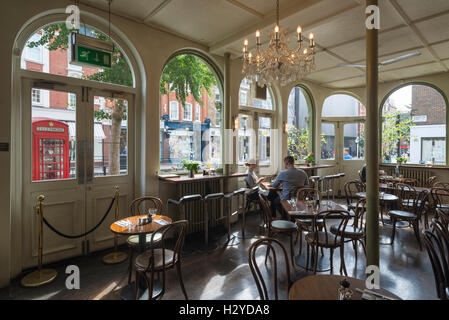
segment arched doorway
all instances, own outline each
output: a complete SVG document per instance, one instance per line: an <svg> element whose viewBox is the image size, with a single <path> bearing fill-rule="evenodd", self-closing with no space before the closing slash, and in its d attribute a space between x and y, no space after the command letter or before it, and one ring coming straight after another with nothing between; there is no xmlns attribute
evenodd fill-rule
<svg viewBox="0 0 449 320"><path fill-rule="evenodd" d="M99 222L109 207L116 185L120 190L119 207L126 208L134 196L134 125L135 75L127 56L118 44L96 28L89 25L83 25L79 33L89 37L106 40L115 43L110 66L74 63L70 58L68 42L70 32L66 29L64 22L55 21L37 28L27 27L28 37L21 48L20 67L21 126L21 163L22 181L21 185L22 203L21 268L31 267L36 264L37 232L32 208L39 194L45 195L45 217L57 230L67 235L81 235ZM109 226L115 219L113 209L98 229L88 235L74 239L62 237L46 229L45 235L44 261L49 262L111 247L114 242ZM120 210L118 215L127 216L126 210Z"/></svg>

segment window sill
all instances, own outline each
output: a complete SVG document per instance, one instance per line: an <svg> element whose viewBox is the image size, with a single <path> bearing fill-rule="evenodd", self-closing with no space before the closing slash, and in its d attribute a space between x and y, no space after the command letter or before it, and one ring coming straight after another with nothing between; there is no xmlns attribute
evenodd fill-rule
<svg viewBox="0 0 449 320"><path fill-rule="evenodd" d="M418 164L403 164L399 166L401 167L408 168L427 169L448 169L449 167L446 165L437 165L429 166ZM387 163L381 163L380 166L389 167L396 167L397 164Z"/></svg>

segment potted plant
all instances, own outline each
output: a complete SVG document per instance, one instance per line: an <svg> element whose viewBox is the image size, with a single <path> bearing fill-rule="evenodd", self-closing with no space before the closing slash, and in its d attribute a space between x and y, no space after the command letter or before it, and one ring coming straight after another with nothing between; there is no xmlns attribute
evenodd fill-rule
<svg viewBox="0 0 449 320"><path fill-rule="evenodd" d="M399 166L403 164L404 162L404 165L407 161L407 159L403 157L400 157L396 158L397 163Z"/></svg>
<svg viewBox="0 0 449 320"><path fill-rule="evenodd" d="M200 165L200 164L194 161L188 160L189 159L184 159L183 162L183 168L187 169L189 172L189 178L193 178L195 173L198 173Z"/></svg>
<svg viewBox="0 0 449 320"><path fill-rule="evenodd" d="M311 153L307 153L309 154L304 158L305 162L307 165L308 166L315 164L314 154L313 152L309 152Z"/></svg>

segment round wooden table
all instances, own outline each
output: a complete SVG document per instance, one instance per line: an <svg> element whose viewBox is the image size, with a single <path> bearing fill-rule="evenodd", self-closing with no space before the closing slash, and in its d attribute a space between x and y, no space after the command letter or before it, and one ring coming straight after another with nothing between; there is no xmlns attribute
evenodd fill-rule
<svg viewBox="0 0 449 320"><path fill-rule="evenodd" d="M160 215L154 215L152 222L147 224L138 226L138 218L147 217L145 214L140 216L128 217L115 222L110 226L110 230L114 233L127 236L138 235L139 237L139 250L141 253L145 251L147 244L146 239L148 234L155 232L167 224L158 223L158 220L164 220L172 224L172 219L168 217ZM134 289L135 283L131 282L131 283L122 288L120 295L123 300L134 300ZM144 281L139 283L138 299L142 300L147 300L148 290ZM153 296L159 295L162 290L162 285L155 279L153 291ZM130 229L129 226L122 226L118 223L126 223L128 219L133 224L134 228Z"/></svg>
<svg viewBox="0 0 449 320"><path fill-rule="evenodd" d="M338 290L340 286L340 281L346 278L350 284L350 288L353 292L352 300L361 300L361 295L363 295L354 289L358 288L362 290L366 289L364 280L336 275L313 275L315 276L310 276L297 281L293 284L289 292L289 300L339 300L338 294ZM394 299L401 300L399 297L382 288L377 290L376 289L370 290Z"/></svg>

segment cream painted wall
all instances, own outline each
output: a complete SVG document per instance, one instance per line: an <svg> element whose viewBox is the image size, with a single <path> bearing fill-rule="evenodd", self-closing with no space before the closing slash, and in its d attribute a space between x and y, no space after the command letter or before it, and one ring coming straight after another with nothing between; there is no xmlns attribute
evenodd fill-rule
<svg viewBox="0 0 449 320"><path fill-rule="evenodd" d="M169 56L180 49L193 48L207 53L208 48L171 34L138 23L130 19L113 16L112 23L116 34L125 34L125 42L135 54L137 61L136 70L142 73L139 81L140 93L136 100L137 130L136 194L156 195L160 193L157 172L159 165L159 78L165 63ZM0 20L2 24L0 59L0 86L2 90L0 97L0 108L2 112L0 119L0 142L10 142L13 137L11 131L11 121L18 115L12 112L13 105L12 64L13 50L16 37L22 28L34 17L46 12L54 12L63 13L66 5L73 4L73 1L50 0L42 1L17 0L4 3L0 12ZM0 152L0 200L2 204L0 212L0 287L7 286L10 278L15 276L20 272L15 265L12 270L13 255L11 251L11 215L21 215L21 212L11 212L10 202L16 196L11 189L11 179L18 171L12 171L11 152ZM355 88L342 91L322 87L305 81L297 84L302 84L310 90L315 106L316 133L321 131L321 113L322 106L327 96L337 93L350 93L365 103L365 88ZM238 114L239 85L242 79L240 60L232 60L231 65L231 92L230 103L232 116ZM282 123L286 121L288 98L293 85L285 87L273 89L279 113L274 123L274 128L282 128ZM419 81L430 82L442 89L445 94L449 96L449 74L413 79ZM391 89L402 84L399 82L380 84L380 102ZM103 19L104 24L107 14L92 8L81 6L82 14L88 12ZM278 145L278 154L286 154L286 135L282 134ZM223 70L223 57L212 56L221 70ZM449 181L449 174L443 173L442 177ZM316 150L319 150L319 139L316 139ZM20 250L14 250L14 254L21 255ZM232 183L228 188L235 189L236 185ZM276 166L281 169L282 164L280 160ZM230 126L229 118L226 125ZM437 170L442 173L447 170Z"/></svg>

